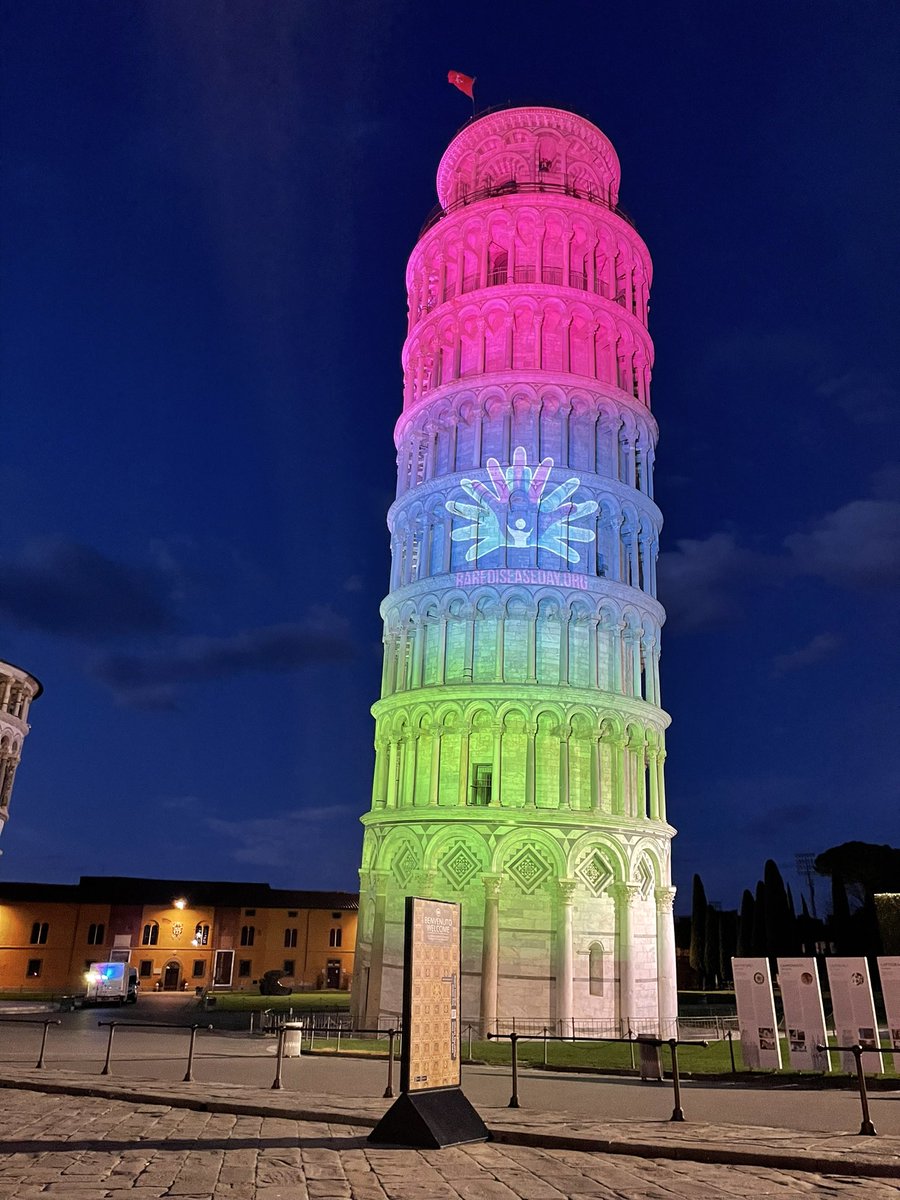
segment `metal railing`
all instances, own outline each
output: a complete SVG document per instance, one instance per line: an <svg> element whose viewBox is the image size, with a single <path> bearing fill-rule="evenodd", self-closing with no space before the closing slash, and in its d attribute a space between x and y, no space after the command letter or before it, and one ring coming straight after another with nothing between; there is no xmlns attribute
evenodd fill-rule
<svg viewBox="0 0 900 1200"><path fill-rule="evenodd" d="M516 194L541 194L565 196L598 205L622 219L634 229L636 225L632 217L620 207L612 204L608 198L595 192L589 187L579 187L568 182L558 184L540 180L530 181L509 180L477 189L445 206L438 204L428 214L419 232L419 238L446 216L486 199L500 198Z"/></svg>
<svg viewBox="0 0 900 1200"><path fill-rule="evenodd" d="M39 1056L34 1069L43 1069L45 1065L45 1056L49 1027L54 1025L61 1026L61 1020L57 1018L40 1020L16 1017L0 1017L0 1022L8 1024L23 1025L38 1025L43 1027Z"/></svg>
<svg viewBox="0 0 900 1200"><path fill-rule="evenodd" d="M134 1028L145 1029L150 1028L189 1029L190 1033L186 1072L182 1082L193 1082L193 1064L195 1049L196 1033L200 1030L213 1031L213 1025L195 1024L188 1026L172 1023L156 1023L117 1021L102 1021L98 1021L98 1027L109 1027L109 1033L105 1060L101 1075L107 1076L111 1074L112 1051L114 1036L117 1028Z"/></svg>
<svg viewBox="0 0 900 1200"><path fill-rule="evenodd" d="M634 1044L659 1048L663 1046L669 1046L671 1057L671 1072L674 1094L674 1106L670 1121L680 1122L685 1120L681 1099L680 1077L678 1064L677 1049L678 1045L691 1045L705 1048L709 1045L708 1041L685 1040L673 1038L669 1039L643 1035L635 1037L579 1037L577 1041ZM545 1044L549 1041L571 1041L568 1037L544 1034L542 1039L516 1033L502 1034L488 1033L488 1040L509 1040L511 1047L511 1062L512 1092L508 1107L519 1108L517 1047L520 1040L543 1040Z"/></svg>

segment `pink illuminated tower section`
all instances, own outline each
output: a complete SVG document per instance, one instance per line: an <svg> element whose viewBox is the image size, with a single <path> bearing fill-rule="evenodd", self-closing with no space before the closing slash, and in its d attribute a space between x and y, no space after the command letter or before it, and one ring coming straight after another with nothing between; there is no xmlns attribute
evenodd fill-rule
<svg viewBox="0 0 900 1200"><path fill-rule="evenodd" d="M353 1007L359 1024L395 1023L400 1012L403 900L408 894L461 901L464 931L461 1017L486 1029L509 1029L512 1019L596 1032L675 1030L676 1006L670 846L663 781L667 716L660 704L658 668L663 611L655 596L660 514L652 495L657 427L649 407L653 347L646 327L652 267L645 243L618 207L619 162L601 130L577 115L549 108L513 108L475 118L452 140L438 168L439 207L425 225L408 263L409 330L403 352L404 406L395 430L399 488L389 514L392 554L391 589L382 606L385 654L381 697L374 707L376 760L371 810L366 815Z"/></svg>

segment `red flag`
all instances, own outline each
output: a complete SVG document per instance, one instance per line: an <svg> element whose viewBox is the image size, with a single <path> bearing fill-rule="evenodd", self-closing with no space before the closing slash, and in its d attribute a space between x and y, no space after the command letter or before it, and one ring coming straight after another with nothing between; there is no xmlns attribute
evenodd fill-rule
<svg viewBox="0 0 900 1200"><path fill-rule="evenodd" d="M448 82L456 87L470 98L474 100L474 94L473 90L475 81L475 77L471 77L460 72L452 70L448 72Z"/></svg>

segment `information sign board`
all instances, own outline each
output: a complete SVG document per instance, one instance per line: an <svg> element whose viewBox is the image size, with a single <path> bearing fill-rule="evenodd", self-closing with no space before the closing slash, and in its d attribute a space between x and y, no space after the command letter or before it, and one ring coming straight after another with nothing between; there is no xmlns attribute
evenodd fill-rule
<svg viewBox="0 0 900 1200"><path fill-rule="evenodd" d="M743 1059L749 1069L780 1069L782 1062L768 958L733 958L732 963Z"/></svg>
<svg viewBox="0 0 900 1200"><path fill-rule="evenodd" d="M409 897L407 903L402 1052L401 1057L401 1086L404 1092L460 1086L459 992L460 980L460 905L456 903Z"/></svg>
<svg viewBox="0 0 900 1200"><path fill-rule="evenodd" d="M783 1005L785 1030L787 1034L790 1064L794 1069L825 1072L832 1068L828 1050L820 1051L816 1047L827 1045L827 1039L821 991L815 960L811 958L779 958L777 962L779 982Z"/></svg>
<svg viewBox="0 0 900 1200"><path fill-rule="evenodd" d="M862 1055L863 1069L868 1073L877 1073L883 1070L882 1056L879 1051L879 1033L866 957L834 957L826 960L835 1032L839 1045L846 1046L857 1044L873 1047L873 1051ZM856 1070L853 1054L844 1053L841 1060L843 1068L848 1071Z"/></svg>
<svg viewBox="0 0 900 1200"><path fill-rule="evenodd" d="M900 1071L900 956L881 956L877 960L888 1027L888 1037L894 1053L894 1069Z"/></svg>

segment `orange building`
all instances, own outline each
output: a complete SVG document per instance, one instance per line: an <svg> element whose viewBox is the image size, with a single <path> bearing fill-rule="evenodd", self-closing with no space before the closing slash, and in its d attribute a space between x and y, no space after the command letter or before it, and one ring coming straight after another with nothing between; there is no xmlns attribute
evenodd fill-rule
<svg viewBox="0 0 900 1200"><path fill-rule="evenodd" d="M124 961L136 967L144 990L184 990L188 988L257 992L264 973L277 970L294 990L348 987L352 975L357 927L358 897L357 893L302 891L270 888L269 884L84 876L74 885L0 882L0 994L57 994L84 991L84 974L91 961Z"/></svg>

